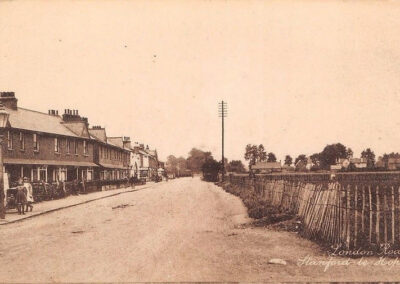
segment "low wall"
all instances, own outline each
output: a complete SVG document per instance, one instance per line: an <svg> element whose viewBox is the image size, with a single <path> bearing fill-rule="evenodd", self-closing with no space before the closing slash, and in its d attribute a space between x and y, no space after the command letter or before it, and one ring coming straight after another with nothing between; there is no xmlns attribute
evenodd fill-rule
<svg viewBox="0 0 400 284"><path fill-rule="evenodd" d="M335 176L334 180L325 177L309 175L302 175L298 178L294 175L268 175L251 177L242 175L235 176L231 175L228 179L228 183L223 187L233 193L239 195L244 191L252 191L255 197L271 205L280 211L290 213L300 217L303 224L303 235L311 239L321 240L326 244L341 244L348 248L368 247L388 243L400 246L400 173L394 173L388 174L364 173L361 179L359 175Z"/></svg>

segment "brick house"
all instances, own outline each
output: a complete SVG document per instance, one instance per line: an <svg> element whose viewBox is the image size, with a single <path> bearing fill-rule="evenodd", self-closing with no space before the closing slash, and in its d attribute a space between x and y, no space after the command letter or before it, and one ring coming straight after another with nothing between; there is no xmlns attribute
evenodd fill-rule
<svg viewBox="0 0 400 284"><path fill-rule="evenodd" d="M130 154L130 150L123 147L122 139L120 144L118 139L115 137L107 137L105 129L99 126L95 126L91 128L90 127L89 132L91 137L94 141L94 161L99 167L96 173L96 177L100 180L118 180L125 179L129 178Z"/></svg>
<svg viewBox="0 0 400 284"><path fill-rule="evenodd" d="M0 92L0 102L5 106L6 110L9 114L9 123L5 130L4 137L3 149L5 171L8 175L10 182L15 182L21 177L27 177L34 181L41 181L49 182L79 180L83 179L91 181L94 177L94 169L98 167L94 161L93 153L94 145L87 132L87 119L79 116L77 111L66 110L66 114L62 117L58 115L58 111L51 110L47 113L40 112L18 107L18 101L13 92Z"/></svg>

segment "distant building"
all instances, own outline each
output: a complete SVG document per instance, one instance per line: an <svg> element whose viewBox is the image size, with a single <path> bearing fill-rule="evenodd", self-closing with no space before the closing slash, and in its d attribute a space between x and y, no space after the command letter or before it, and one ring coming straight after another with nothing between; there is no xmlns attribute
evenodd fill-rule
<svg viewBox="0 0 400 284"><path fill-rule="evenodd" d="M389 158L388 161L388 167L387 165L388 170L400 170L400 158Z"/></svg>
<svg viewBox="0 0 400 284"><path fill-rule="evenodd" d="M295 171L295 167L291 166L285 164L285 165L282 166L282 171L285 172L293 172Z"/></svg>
<svg viewBox="0 0 400 284"><path fill-rule="evenodd" d="M360 169L365 168L367 168L367 159L365 158L350 158L349 160L350 164L353 164L356 168Z"/></svg>
<svg viewBox="0 0 400 284"><path fill-rule="evenodd" d="M331 170L341 170L342 168L347 169L350 165L351 163L356 169L360 169L367 168L367 162L366 158L354 158L350 157L352 158L338 158L335 165L331 165Z"/></svg>
<svg viewBox="0 0 400 284"><path fill-rule="evenodd" d="M257 162L256 164L251 167L252 172L257 173L265 173L282 172L282 167L280 162Z"/></svg>
<svg viewBox="0 0 400 284"><path fill-rule="evenodd" d="M160 165L158 159L158 155L156 150L151 150L148 145L145 148L144 144L140 144L136 141L133 146L131 154L131 169L132 167L131 176L136 174L138 178L146 179L147 181L151 180L154 176L159 175L159 171Z"/></svg>

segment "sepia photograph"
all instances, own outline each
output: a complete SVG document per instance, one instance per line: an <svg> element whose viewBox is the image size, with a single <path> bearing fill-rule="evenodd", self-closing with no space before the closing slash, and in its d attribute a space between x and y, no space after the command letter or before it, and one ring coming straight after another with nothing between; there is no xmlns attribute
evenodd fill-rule
<svg viewBox="0 0 400 284"><path fill-rule="evenodd" d="M93 0L0 0L0 283L94 283L269 282L387 282L400 280L400 116L400 1L354 0L164 0Z"/></svg>

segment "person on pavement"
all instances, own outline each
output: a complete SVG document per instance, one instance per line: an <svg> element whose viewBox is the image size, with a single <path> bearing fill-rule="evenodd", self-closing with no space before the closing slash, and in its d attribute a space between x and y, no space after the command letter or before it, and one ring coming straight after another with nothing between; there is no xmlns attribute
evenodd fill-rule
<svg viewBox="0 0 400 284"><path fill-rule="evenodd" d="M26 210L24 211L28 212L28 206L29 208L32 213L33 207L32 203L34 202L33 195L33 190L32 186L27 177L24 177L24 183L23 185L26 189L27 194L26 195Z"/></svg>
<svg viewBox="0 0 400 284"><path fill-rule="evenodd" d="M23 214L23 215L25 214L24 209L26 202L26 194L27 190L26 189L23 185L23 182L21 178L18 182L16 197L16 201L18 213L19 215Z"/></svg>

